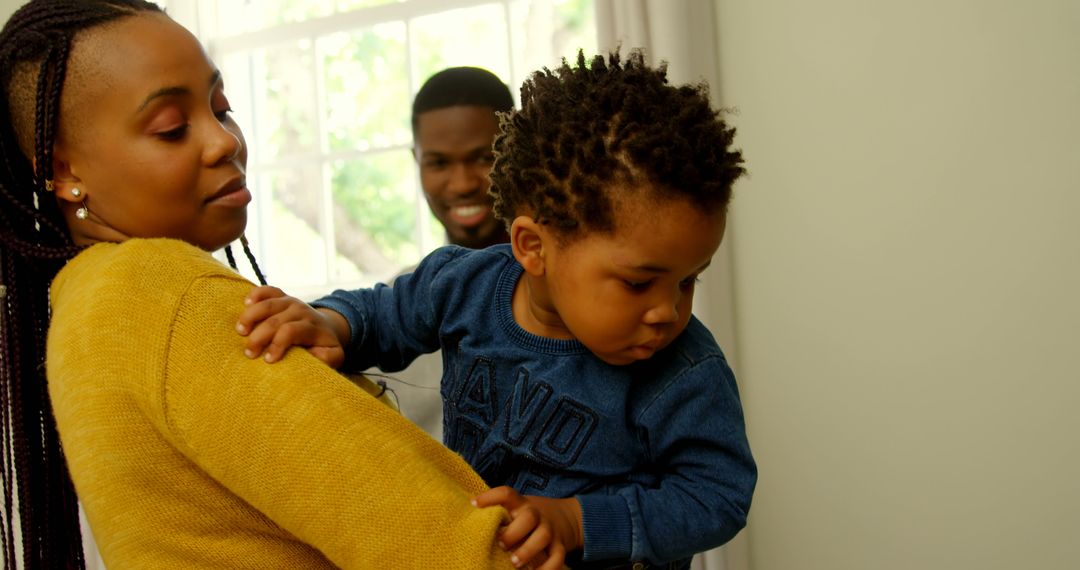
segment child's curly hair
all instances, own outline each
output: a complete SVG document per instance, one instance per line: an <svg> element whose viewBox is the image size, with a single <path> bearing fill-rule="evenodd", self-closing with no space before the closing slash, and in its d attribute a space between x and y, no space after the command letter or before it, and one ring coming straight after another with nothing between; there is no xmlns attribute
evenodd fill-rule
<svg viewBox="0 0 1080 570"><path fill-rule="evenodd" d="M675 198L688 199L708 212L728 206L734 181L744 173L742 152L731 148L735 129L728 127L710 105L707 84L674 86L667 83L665 63L654 69L647 66L641 51L632 51L624 63L616 50L605 58L598 54L588 63L580 50L574 67L565 60L555 72L546 68L532 74L521 89L522 109L501 115L500 132L493 143L496 158L491 175L495 214L509 227L515 216L525 213L555 229L560 239L573 240L584 230L614 232L613 210L622 197L648 187L650 198L665 200Z"/></svg>

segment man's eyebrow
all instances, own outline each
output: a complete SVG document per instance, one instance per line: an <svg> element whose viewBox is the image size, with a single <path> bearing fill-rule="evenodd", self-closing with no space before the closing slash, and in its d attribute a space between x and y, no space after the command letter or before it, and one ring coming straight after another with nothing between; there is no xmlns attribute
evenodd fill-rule
<svg viewBox="0 0 1080 570"><path fill-rule="evenodd" d="M136 113L143 111L152 101L160 97L184 95L190 95L190 89L180 86L170 86L156 90L149 95L137 109ZM221 81L221 74L219 70L216 70L211 74L209 84L211 87Z"/></svg>
<svg viewBox="0 0 1080 570"><path fill-rule="evenodd" d="M490 147L479 147L461 154L439 150L422 150L420 153L420 158L425 159L445 159L456 160L450 157L462 156L464 160L474 160L492 153Z"/></svg>

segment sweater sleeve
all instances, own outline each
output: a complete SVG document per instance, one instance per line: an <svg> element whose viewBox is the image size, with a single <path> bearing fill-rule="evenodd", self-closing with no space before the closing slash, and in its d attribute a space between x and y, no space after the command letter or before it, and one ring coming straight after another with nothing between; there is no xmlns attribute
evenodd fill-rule
<svg viewBox="0 0 1080 570"><path fill-rule="evenodd" d="M632 484L617 488L610 494L587 494L578 497L582 506L586 561L613 558L650 561L656 563L683 559L726 543L744 527L757 477L757 471L746 436L742 409L734 376L722 357L714 356L693 365L671 380L644 409L637 422L650 462L661 473L655 485Z"/></svg>
<svg viewBox="0 0 1080 570"><path fill-rule="evenodd" d="M350 326L350 337L346 352L345 370L362 370L375 366L386 372L396 372L404 369L419 355L433 352L439 349L439 327L445 298L464 282L465 276L455 276L452 262L468 250L452 246L447 246L436 250L425 258L411 273L404 274L395 279L393 288L381 283L370 289L339 290L312 303L314 307L328 308L342 315Z"/></svg>
<svg viewBox="0 0 1080 570"><path fill-rule="evenodd" d="M330 561L343 568L401 567L510 568L508 556L493 539L506 513L500 509L476 509L468 500L486 486L465 463L406 420L303 351L290 351L282 361L272 364L242 357L243 340L232 328L250 284L224 276L209 276L196 279L180 299L169 342L165 374L157 404L166 437L210 476L300 540L320 550Z"/></svg>

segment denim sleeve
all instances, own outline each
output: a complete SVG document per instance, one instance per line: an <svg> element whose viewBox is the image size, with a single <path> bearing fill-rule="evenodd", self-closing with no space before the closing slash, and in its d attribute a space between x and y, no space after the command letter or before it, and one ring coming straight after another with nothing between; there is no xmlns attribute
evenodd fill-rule
<svg viewBox="0 0 1080 570"><path fill-rule="evenodd" d="M392 287L380 283L371 289L339 290L312 303L312 306L331 309L344 317L351 329L343 369L349 371L363 370L375 366L386 372L395 372L404 369L419 355L436 351L439 347L439 327L444 301L455 282L453 262L462 252L461 248L445 247L436 250L422 261L413 272L399 276Z"/></svg>
<svg viewBox="0 0 1080 570"><path fill-rule="evenodd" d="M746 436L743 413L734 376L721 355L716 355L692 365L656 394L639 415L639 432L648 451L649 461L660 477L654 485L630 484L616 490L612 495L578 497L582 505L587 560L628 556L618 538L610 536L609 529L630 539L630 560L646 560L657 563L683 559L726 543L744 527L757 477L757 470ZM631 531L626 534L627 519Z"/></svg>

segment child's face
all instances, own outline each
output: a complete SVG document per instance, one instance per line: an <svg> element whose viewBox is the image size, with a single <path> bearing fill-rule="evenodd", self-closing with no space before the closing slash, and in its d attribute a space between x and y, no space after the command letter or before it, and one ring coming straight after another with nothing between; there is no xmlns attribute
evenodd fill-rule
<svg viewBox="0 0 1080 570"><path fill-rule="evenodd" d="M91 213L89 219L68 219L77 243L140 237L168 237L181 239L210 251L237 239L246 226L246 206L252 200L245 181L246 150L240 130L228 113L230 109L219 73L193 35L167 17L159 14L139 14L104 27L88 30L72 50L68 83L64 89L61 128L56 157L62 164L56 172L57 192L70 198L72 188L79 188Z"/></svg>
<svg viewBox="0 0 1080 570"><path fill-rule="evenodd" d="M616 213L616 231L612 234L593 233L562 247L548 245L545 252L544 273L540 287L534 287L533 308L550 334L561 327L570 336L581 342L598 357L609 364L622 365L649 358L672 342L685 328L690 318L696 278L709 264L723 237L726 219L725 212L705 213L688 201L678 200L661 203L643 198Z"/></svg>

